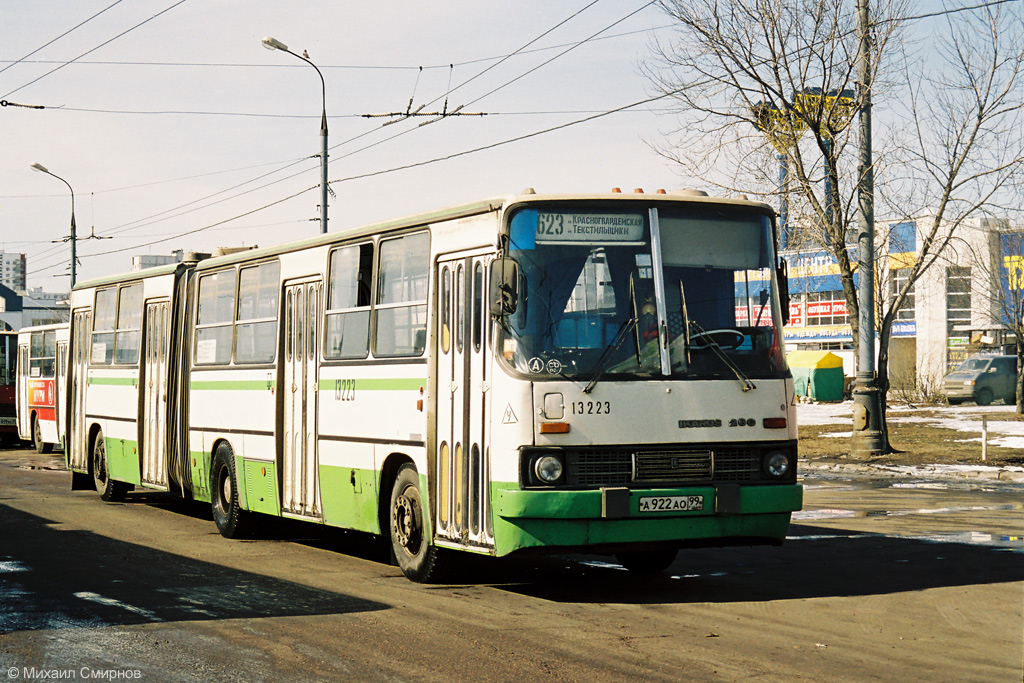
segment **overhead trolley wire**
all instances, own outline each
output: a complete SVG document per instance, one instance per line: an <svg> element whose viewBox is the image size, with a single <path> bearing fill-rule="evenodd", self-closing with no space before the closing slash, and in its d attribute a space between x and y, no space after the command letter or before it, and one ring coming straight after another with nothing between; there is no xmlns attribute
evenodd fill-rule
<svg viewBox="0 0 1024 683"><path fill-rule="evenodd" d="M103 9L56 37L19 59L13 61L0 70L1 73L20 63L24 62L31 56L36 54L94 19L123 1L124 0L117 0Z"/></svg>
<svg viewBox="0 0 1024 683"><path fill-rule="evenodd" d="M525 50L520 49L513 55L498 55L477 58L459 62L431 65L376 65L336 64L318 65L321 70L358 70L401 71L436 70L467 66L503 59L513 56L520 56L559 49L573 45L573 42L554 45ZM172 67L234 68L271 69L301 69L308 68L300 64L287 63L275 64L229 62L145 62L116 60L76 60L74 64L80 66L127 66ZM623 32L601 37L594 40L606 40L671 28L672 24ZM19 61L29 64L62 64L63 60L32 60L24 59Z"/></svg>
<svg viewBox="0 0 1024 683"><path fill-rule="evenodd" d="M495 143L429 160L408 164L390 169L358 175L331 182L340 182L373 176L405 169L412 168L450 159L501 146L565 128L599 118L610 114L622 112L662 98L664 95L606 111L598 112L593 115L581 119ZM262 207L216 223L183 233L176 234L156 242L146 243L111 251L95 253L87 256L98 256L130 250L192 234L226 223L291 199L318 186L311 187ZM122 232L152 224L167 219L162 219L139 225L135 224L169 213L239 187L247 183L242 183L225 190L165 211L118 227L123 228ZM501 59L498 64L517 54L521 54L526 48L591 7L600 0L594 0L567 18L528 42L517 51ZM583 40L570 44L570 50L587 42L598 39L599 35L654 3L650 2L614 22L604 29ZM248 191L234 195L230 197L168 217L173 218L235 198L244 194L265 188L301 174L300 172L287 177ZM417 128L413 128L396 134L377 142L344 155L340 158L347 157L375 146L394 139ZM570 51L566 50L516 78L493 90L489 94L518 80ZM496 66L495 64L456 86L432 101L432 103L474 80ZM334 145L331 149L336 149L375 132L381 128L376 128ZM274 172L259 177L267 177Z"/></svg>
<svg viewBox="0 0 1024 683"><path fill-rule="evenodd" d="M346 182L424 166L492 149L592 121L610 115L627 111L634 108L673 96L676 93L663 93L656 96L638 101L577 120L474 148L434 158L377 171L340 178L329 182ZM128 247L89 254L85 257L103 256L135 249L198 233L253 214L297 197L304 193L319 188L317 184L260 207L214 223L158 240Z"/></svg>
<svg viewBox="0 0 1024 683"><path fill-rule="evenodd" d="M63 63L47 72L9 92L2 96L3 100L11 95L37 82L75 62L81 58L88 55L148 23L187 1L188 0L178 0L178 1L159 12L120 33L74 58Z"/></svg>

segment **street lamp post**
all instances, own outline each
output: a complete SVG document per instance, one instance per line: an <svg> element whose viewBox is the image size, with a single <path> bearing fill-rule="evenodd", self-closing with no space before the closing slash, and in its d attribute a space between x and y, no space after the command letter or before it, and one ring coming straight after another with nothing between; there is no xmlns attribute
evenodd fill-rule
<svg viewBox="0 0 1024 683"><path fill-rule="evenodd" d="M74 193L70 183L63 178L53 173L39 163L33 163L29 166L35 171L42 172L58 179L65 183L71 193L71 206L70 237L62 241L70 241L71 249L71 268L70 272L71 282L71 288L73 289L76 283L76 266L77 262L76 245L77 240L74 207Z"/></svg>
<svg viewBox="0 0 1024 683"><path fill-rule="evenodd" d="M875 350L874 287L874 190L871 127L872 44L868 0L857 0L858 30L857 75L859 96L860 154L858 173L858 249L860 278L858 292L860 303L859 331L860 335L857 377L853 393L853 452L858 455L875 456L887 451L887 438L881 412L884 388L878 386L876 375Z"/></svg>
<svg viewBox="0 0 1024 683"><path fill-rule="evenodd" d="M322 94L321 149L321 232L326 233L328 229L328 131L326 112L326 87L322 72L305 54L300 55L290 51L286 45L272 37L266 36L262 41L263 46L270 50L280 50L292 55L312 66L320 77L322 85Z"/></svg>

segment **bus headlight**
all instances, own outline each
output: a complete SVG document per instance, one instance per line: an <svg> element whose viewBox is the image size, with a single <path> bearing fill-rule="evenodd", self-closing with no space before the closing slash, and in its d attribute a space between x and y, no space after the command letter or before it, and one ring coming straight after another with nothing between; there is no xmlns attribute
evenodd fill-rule
<svg viewBox="0 0 1024 683"><path fill-rule="evenodd" d="M764 468L767 474L774 478L780 478L784 477L789 473L791 466L791 458L790 454L784 451L779 451L771 451L764 457Z"/></svg>
<svg viewBox="0 0 1024 683"><path fill-rule="evenodd" d="M556 482L561 478L564 469L561 459L552 455L545 455L538 458L534 464L534 472L539 480L548 484L552 484Z"/></svg>

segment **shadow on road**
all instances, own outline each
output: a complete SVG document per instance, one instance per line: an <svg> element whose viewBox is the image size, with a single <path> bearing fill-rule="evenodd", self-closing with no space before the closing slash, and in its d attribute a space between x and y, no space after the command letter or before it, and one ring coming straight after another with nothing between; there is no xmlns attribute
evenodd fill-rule
<svg viewBox="0 0 1024 683"><path fill-rule="evenodd" d="M212 564L79 530L62 530L47 520L0 504L0 633L29 630L73 628L164 622L354 613L387 609L388 605Z"/></svg>
<svg viewBox="0 0 1024 683"><path fill-rule="evenodd" d="M632 604L763 601L884 594L953 586L1024 581L1024 564L1020 553L1003 548L970 543L926 541L915 538L868 534L793 524L785 546L682 550L673 566L663 573L645 576L626 572L612 557L574 554L557 555L527 554L499 559L458 554L448 584L425 589L442 589L455 584L487 586L548 600L571 603L627 603ZM268 516L261 519L259 540L292 542L388 565L390 559L385 542L372 535ZM126 504L146 505L197 519L210 520L209 505L186 501L167 493L143 492L130 494Z"/></svg>
<svg viewBox="0 0 1024 683"><path fill-rule="evenodd" d="M657 603L752 602L887 594L936 588L1024 581L1024 563L1020 553L997 547L963 543L935 542L798 525L790 527L790 539L781 547L682 550L673 566L660 575L640 576L628 573L608 557L572 555L555 558L534 558L530 566L524 557L502 567L477 564L477 578L512 592L558 602L649 604ZM478 574L490 571L489 578Z"/></svg>

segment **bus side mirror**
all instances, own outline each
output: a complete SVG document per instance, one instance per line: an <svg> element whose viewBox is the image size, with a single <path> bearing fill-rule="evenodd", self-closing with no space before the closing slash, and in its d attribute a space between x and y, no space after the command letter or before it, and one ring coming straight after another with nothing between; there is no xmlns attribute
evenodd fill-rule
<svg viewBox="0 0 1024 683"><path fill-rule="evenodd" d="M788 275L788 265L785 259L780 258L776 273L779 290L781 311L784 326L789 323L790 315L790 301Z"/></svg>
<svg viewBox="0 0 1024 683"><path fill-rule="evenodd" d="M501 257L494 260L491 265L489 290L491 315L497 319L515 313L517 309L518 297L519 267L516 261L507 257Z"/></svg>

